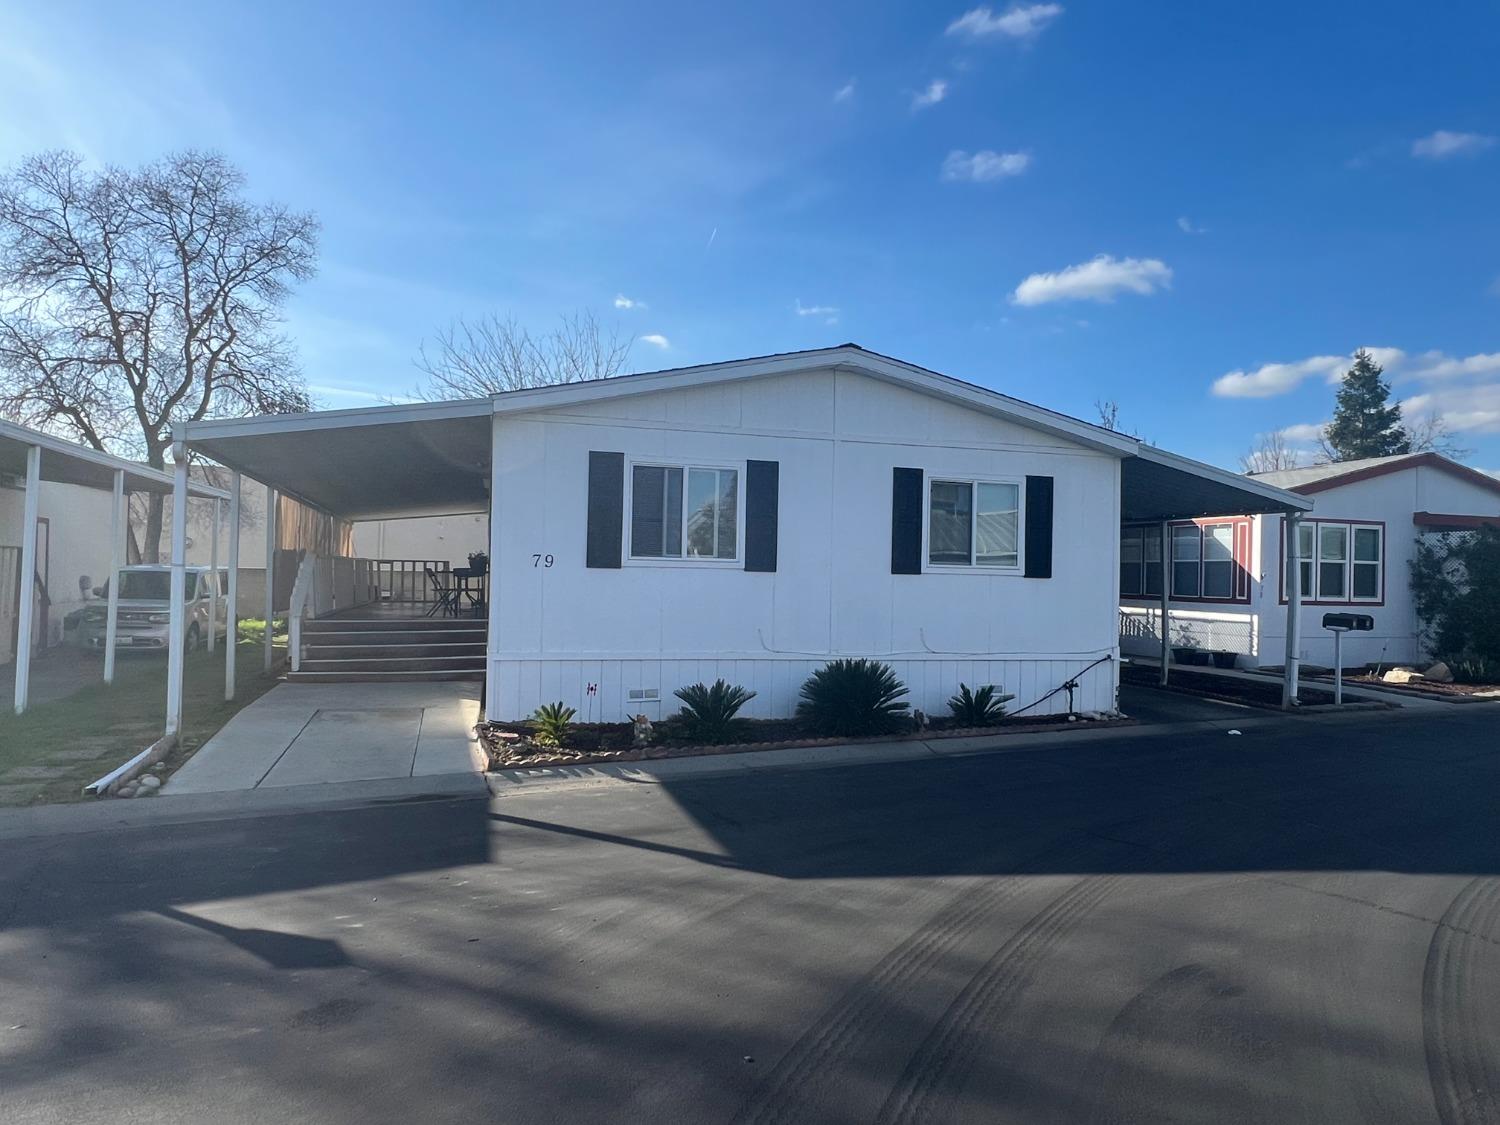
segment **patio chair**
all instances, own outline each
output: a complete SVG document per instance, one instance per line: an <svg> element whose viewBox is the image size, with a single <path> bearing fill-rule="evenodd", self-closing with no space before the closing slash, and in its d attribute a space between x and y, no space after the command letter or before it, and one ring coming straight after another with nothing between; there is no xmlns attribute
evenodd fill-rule
<svg viewBox="0 0 1500 1125"><path fill-rule="evenodd" d="M459 591L456 585L447 585L435 570L425 567L425 572L436 599L423 615L429 617L440 615L457 616L459 612Z"/></svg>

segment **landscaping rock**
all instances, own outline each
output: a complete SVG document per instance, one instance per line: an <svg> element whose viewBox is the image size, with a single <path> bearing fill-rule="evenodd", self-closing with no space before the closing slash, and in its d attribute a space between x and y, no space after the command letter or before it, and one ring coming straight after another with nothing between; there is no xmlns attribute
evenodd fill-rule
<svg viewBox="0 0 1500 1125"><path fill-rule="evenodd" d="M1382 677L1383 682L1397 684L1404 684L1423 681L1426 677L1421 673L1409 668L1393 668L1386 672Z"/></svg>
<svg viewBox="0 0 1500 1125"><path fill-rule="evenodd" d="M1423 674L1426 680L1436 683L1453 683L1453 675L1450 668L1446 663L1439 661L1427 668Z"/></svg>
<svg viewBox="0 0 1500 1125"><path fill-rule="evenodd" d="M138 788L135 782L130 782L116 789L114 795L120 798L133 798L138 790Z"/></svg>
<svg viewBox="0 0 1500 1125"><path fill-rule="evenodd" d="M139 783L140 787L154 790L160 787L162 783L161 778L148 774L139 778Z"/></svg>

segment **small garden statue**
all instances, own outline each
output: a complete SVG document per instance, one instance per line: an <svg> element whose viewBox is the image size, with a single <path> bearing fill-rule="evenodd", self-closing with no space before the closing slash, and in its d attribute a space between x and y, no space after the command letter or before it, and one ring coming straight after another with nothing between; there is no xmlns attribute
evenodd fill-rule
<svg viewBox="0 0 1500 1125"><path fill-rule="evenodd" d="M643 749L652 743L654 736L654 729L651 720L644 714L638 714L632 718L632 746L637 749Z"/></svg>

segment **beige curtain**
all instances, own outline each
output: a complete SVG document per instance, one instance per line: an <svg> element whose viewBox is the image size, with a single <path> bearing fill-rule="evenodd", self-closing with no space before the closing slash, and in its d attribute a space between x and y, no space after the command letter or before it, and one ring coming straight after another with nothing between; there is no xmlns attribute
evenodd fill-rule
<svg viewBox="0 0 1500 1125"><path fill-rule="evenodd" d="M277 549L294 551L309 551L320 557L327 558L338 556L352 557L354 553L352 522L335 518L303 504L295 499L278 494L277 503Z"/></svg>

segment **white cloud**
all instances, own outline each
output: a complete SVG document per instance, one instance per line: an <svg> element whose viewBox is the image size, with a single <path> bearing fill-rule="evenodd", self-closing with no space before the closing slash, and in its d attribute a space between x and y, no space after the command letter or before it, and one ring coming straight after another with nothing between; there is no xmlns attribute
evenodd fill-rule
<svg viewBox="0 0 1500 1125"><path fill-rule="evenodd" d="M1308 378L1320 375L1326 377L1342 370L1349 360L1344 356L1318 356L1294 362L1266 364L1252 371L1238 370L1227 373L1216 379L1212 386L1212 393L1220 397L1249 398L1270 397L1290 392Z"/></svg>
<svg viewBox="0 0 1500 1125"><path fill-rule="evenodd" d="M667 351L671 346L668 338L660 334L646 334L637 338L642 342Z"/></svg>
<svg viewBox="0 0 1500 1125"><path fill-rule="evenodd" d="M941 179L945 181L986 182L1022 174L1029 166L1032 157L1026 152L1001 153L990 150L982 150L971 154L962 150L954 150L945 158L941 170Z"/></svg>
<svg viewBox="0 0 1500 1125"><path fill-rule="evenodd" d="M1408 419L1438 417L1453 433L1500 433L1500 382L1444 388L1409 398L1401 402L1403 416Z"/></svg>
<svg viewBox="0 0 1500 1125"><path fill-rule="evenodd" d="M1026 39L1036 35L1064 12L1062 6L1055 3L1036 3L1025 5L1014 5L998 16L990 7L984 6L972 9L951 23L946 30L947 35L959 36L972 40L979 40L1003 38Z"/></svg>
<svg viewBox="0 0 1500 1125"><path fill-rule="evenodd" d="M1441 160L1456 156L1475 154L1496 144L1497 138L1489 135L1445 130L1439 130L1412 143L1411 152L1413 157L1435 160Z"/></svg>
<svg viewBox="0 0 1500 1125"><path fill-rule="evenodd" d="M1301 446L1311 446L1316 445L1323 433L1326 424L1322 423L1314 424L1304 423L1290 425L1278 431L1281 437L1290 444Z"/></svg>
<svg viewBox="0 0 1500 1125"><path fill-rule="evenodd" d="M827 325L838 324L839 307L819 305L804 306L799 299L795 299L794 308L797 317L821 317Z"/></svg>
<svg viewBox="0 0 1500 1125"><path fill-rule="evenodd" d="M1108 303L1124 292L1147 296L1170 286L1173 271L1162 261L1154 259L1118 259L1102 253L1088 262L1070 266L1058 272L1032 274L1022 281L1011 297L1015 304L1029 306L1064 300L1091 300Z"/></svg>
<svg viewBox="0 0 1500 1125"><path fill-rule="evenodd" d="M1182 232L1187 234L1198 235L1207 233L1207 228L1195 225L1189 217L1182 216L1177 219L1177 225Z"/></svg>
<svg viewBox="0 0 1500 1125"><path fill-rule="evenodd" d="M627 310L644 310L649 307L645 301L631 298L623 294L617 294L614 299L613 304L616 309Z"/></svg>
<svg viewBox="0 0 1500 1125"><path fill-rule="evenodd" d="M835 91L832 100L836 103L842 103L847 102L853 99L856 89L857 79L852 79Z"/></svg>
<svg viewBox="0 0 1500 1125"><path fill-rule="evenodd" d="M948 84L944 79L934 79L924 90L915 94L912 100L911 107L914 111L928 108L939 103L946 97Z"/></svg>
<svg viewBox="0 0 1500 1125"><path fill-rule="evenodd" d="M1500 353L1479 353L1463 358L1451 357L1441 352L1431 351L1416 358L1417 366L1409 373L1415 378L1437 380L1500 375Z"/></svg>

